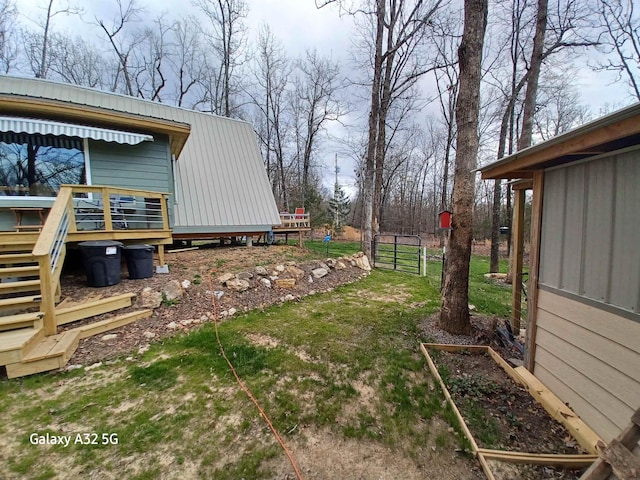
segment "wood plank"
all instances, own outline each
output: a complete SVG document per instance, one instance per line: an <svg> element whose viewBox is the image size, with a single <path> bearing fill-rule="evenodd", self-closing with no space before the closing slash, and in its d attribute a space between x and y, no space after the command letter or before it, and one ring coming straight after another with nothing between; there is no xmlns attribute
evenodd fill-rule
<svg viewBox="0 0 640 480"><path fill-rule="evenodd" d="M620 480L637 480L640 476L640 459L632 455L632 453L617 440L613 439L609 444L602 452L601 454L604 460L610 465L613 472L618 478Z"/></svg>
<svg viewBox="0 0 640 480"><path fill-rule="evenodd" d="M522 289L523 256L524 248L524 222L525 200L525 191L521 189L516 189L514 197L513 223L512 256L512 307L511 324L513 332L519 332L521 323Z"/></svg>
<svg viewBox="0 0 640 480"><path fill-rule="evenodd" d="M38 342L44 335L43 328L24 328L26 329L8 331L0 334L0 365L5 365L20 362L25 354L33 344Z"/></svg>
<svg viewBox="0 0 640 480"><path fill-rule="evenodd" d="M136 295L135 293L126 293L85 303L62 308L58 308L55 312L57 325L61 325L106 313L131 306Z"/></svg>
<svg viewBox="0 0 640 480"><path fill-rule="evenodd" d="M22 363L26 363L33 362L52 357L59 357L68 359L75 350L78 344L80 333L79 331L69 330L53 336L45 337L26 354L23 358ZM65 360L62 364L67 363Z"/></svg>
<svg viewBox="0 0 640 480"><path fill-rule="evenodd" d="M490 347L487 347L487 351L492 358L515 382L526 386L522 378L515 369L504 360L495 350Z"/></svg>
<svg viewBox="0 0 640 480"><path fill-rule="evenodd" d="M6 253L9 252L30 252L33 248L35 244L31 241L3 241L0 245L0 252Z"/></svg>
<svg viewBox="0 0 640 480"><path fill-rule="evenodd" d="M11 282L4 282L0 283L0 294L17 293L32 291L36 291L40 289L40 279L36 280L31 280Z"/></svg>
<svg viewBox="0 0 640 480"><path fill-rule="evenodd" d="M568 407L533 375L525 367L517 367L515 370L521 377L530 394L536 399L555 420L564 425L580 445L591 454L597 454L596 444L602 439L587 425Z"/></svg>
<svg viewBox="0 0 640 480"><path fill-rule="evenodd" d="M640 408L633 413L630 425L621 432L617 439L623 446L630 450L634 449L640 440ZM611 466L601 458L598 458L591 466L580 478L580 480L605 480L611 473Z"/></svg>
<svg viewBox="0 0 640 480"><path fill-rule="evenodd" d="M510 463L543 465L552 466L559 466L570 469L579 469L590 465L599 458L598 455L580 455L558 454L540 454L521 452L507 451L479 448L479 452L486 458L492 460L497 460Z"/></svg>
<svg viewBox="0 0 640 480"><path fill-rule="evenodd" d="M41 299L41 295L30 295L32 296L27 296L4 299L0 299L0 310L15 309L23 309L39 305Z"/></svg>
<svg viewBox="0 0 640 480"><path fill-rule="evenodd" d="M37 276L39 273L39 269L37 265L29 266L10 267L0 268L0 277L20 277Z"/></svg>
<svg viewBox="0 0 640 480"><path fill-rule="evenodd" d="M141 319L150 317L153 311L149 309L136 311L116 317L75 328L74 330L80 331L80 339L82 339L114 329Z"/></svg>
<svg viewBox="0 0 640 480"><path fill-rule="evenodd" d="M60 357L56 356L54 357L46 358L35 362L23 363L15 363L6 365L7 378L11 379L57 369L60 368Z"/></svg>
<svg viewBox="0 0 640 480"><path fill-rule="evenodd" d="M425 348L431 348L448 352L458 352L466 350L467 351L474 354L487 352L487 346L471 345L442 344L427 343L423 343Z"/></svg>
<svg viewBox="0 0 640 480"><path fill-rule="evenodd" d="M31 313L27 313L3 316L0 316L0 332L10 330L15 330L15 329L32 327L34 326L34 322L42 318L43 315L42 312L35 312Z"/></svg>
<svg viewBox="0 0 640 480"><path fill-rule="evenodd" d="M37 257L30 252L28 253L18 253L0 254L0 264L7 264L26 263L37 262Z"/></svg>

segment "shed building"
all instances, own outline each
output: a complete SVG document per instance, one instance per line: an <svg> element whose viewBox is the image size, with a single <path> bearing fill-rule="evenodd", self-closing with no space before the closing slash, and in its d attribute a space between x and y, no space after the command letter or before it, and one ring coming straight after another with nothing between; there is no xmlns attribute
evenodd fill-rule
<svg viewBox="0 0 640 480"><path fill-rule="evenodd" d="M516 210L523 211L524 197L522 187L533 189L526 367L579 415L608 443L627 426L634 411L640 407L640 104L636 104L554 138L515 153L481 169L483 179L521 179L516 195ZM521 273L522 242L516 242L514 263ZM515 219L515 231L522 231L521 215Z"/></svg>

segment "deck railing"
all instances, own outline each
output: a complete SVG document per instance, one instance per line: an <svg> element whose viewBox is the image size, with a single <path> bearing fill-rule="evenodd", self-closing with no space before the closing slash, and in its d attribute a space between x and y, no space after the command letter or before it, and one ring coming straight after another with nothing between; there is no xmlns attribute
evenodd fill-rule
<svg viewBox="0 0 640 480"><path fill-rule="evenodd" d="M39 265L41 296L41 309L43 313L44 332L46 336L55 335L57 331L57 324L55 316L55 300L59 285L59 279L66 252L66 243L72 234L89 239L99 235L110 234L118 238L152 238L154 229L163 238L170 235L167 202L167 194L155 192L100 186L88 186L62 185L49 213L32 252Z"/></svg>
<svg viewBox="0 0 640 480"><path fill-rule="evenodd" d="M66 250L65 244L71 223L72 201L72 188L62 187L44 224L43 228L31 253L37 258L39 266L41 297L41 307L43 314L44 332L47 336L56 334L57 327L55 317L55 298Z"/></svg>
<svg viewBox="0 0 640 480"><path fill-rule="evenodd" d="M169 230L169 224L167 202L167 194L163 193L102 186L73 186L73 214L74 220L71 233L86 232L113 232L127 230Z"/></svg>
<svg viewBox="0 0 640 480"><path fill-rule="evenodd" d="M280 213L280 218L281 224L280 228L310 228L310 213Z"/></svg>

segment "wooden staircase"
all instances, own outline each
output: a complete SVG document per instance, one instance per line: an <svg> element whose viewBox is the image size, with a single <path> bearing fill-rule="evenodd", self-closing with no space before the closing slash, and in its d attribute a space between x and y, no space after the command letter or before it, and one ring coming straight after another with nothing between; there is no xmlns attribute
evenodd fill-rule
<svg viewBox="0 0 640 480"><path fill-rule="evenodd" d="M131 312L50 335L45 335L43 320L45 314L42 307L42 291L40 269L36 256L31 253L38 238L38 233L13 233L0 235L0 365L5 365L8 379L64 367L75 351L81 339L121 326L151 315L152 311L147 309ZM55 326L59 326L129 307L133 304L136 294L128 293L71 306L63 307L55 307ZM61 299L58 292L54 297L55 304Z"/></svg>

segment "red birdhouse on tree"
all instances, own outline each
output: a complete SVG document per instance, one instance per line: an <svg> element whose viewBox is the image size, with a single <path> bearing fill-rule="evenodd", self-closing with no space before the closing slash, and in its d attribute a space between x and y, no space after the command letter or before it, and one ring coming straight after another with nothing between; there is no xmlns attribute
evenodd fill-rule
<svg viewBox="0 0 640 480"><path fill-rule="evenodd" d="M439 213L439 228L442 229L451 229L451 224L452 212L447 210L444 210Z"/></svg>

